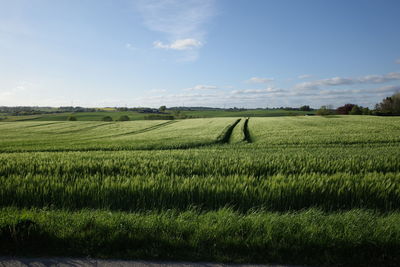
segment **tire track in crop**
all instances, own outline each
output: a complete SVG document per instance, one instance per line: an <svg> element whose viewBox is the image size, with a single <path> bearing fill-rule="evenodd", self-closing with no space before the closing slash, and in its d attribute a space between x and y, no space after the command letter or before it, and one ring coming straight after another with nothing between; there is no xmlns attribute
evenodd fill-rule
<svg viewBox="0 0 400 267"><path fill-rule="evenodd" d="M97 138L98 139L113 137L118 137L128 135L133 135L142 133L147 132L161 128L177 122L178 121L167 121L169 122L164 122L150 127L139 130L134 131L130 132L106 136ZM97 139L95 138L94 138L92 139Z"/></svg>
<svg viewBox="0 0 400 267"><path fill-rule="evenodd" d="M233 130L236 126L241 120L242 119L237 119L234 123L227 126L223 131L217 138L217 139L216 143L220 143L222 144L229 143L229 141L231 137Z"/></svg>
<svg viewBox="0 0 400 267"><path fill-rule="evenodd" d="M108 125L114 124L117 122L105 122L105 123L97 125L94 125L86 127L80 128L75 130L63 131L56 134L66 134L82 132L82 131L89 130L101 127Z"/></svg>
<svg viewBox="0 0 400 267"><path fill-rule="evenodd" d="M246 120L245 120L243 128L244 140L245 141L249 143L253 142L252 141L248 125L249 119L250 118L246 118Z"/></svg>
<svg viewBox="0 0 400 267"><path fill-rule="evenodd" d="M35 125L26 126L25 128L31 128L45 126L59 124L64 123L66 123L62 121L60 122L54 122L41 124Z"/></svg>

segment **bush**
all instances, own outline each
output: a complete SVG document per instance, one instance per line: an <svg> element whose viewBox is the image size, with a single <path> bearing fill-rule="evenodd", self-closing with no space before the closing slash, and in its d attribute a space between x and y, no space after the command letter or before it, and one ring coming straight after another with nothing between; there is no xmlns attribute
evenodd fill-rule
<svg viewBox="0 0 400 267"><path fill-rule="evenodd" d="M310 111L311 109L309 105L303 105L305 106L302 106L298 109L301 111Z"/></svg>
<svg viewBox="0 0 400 267"><path fill-rule="evenodd" d="M326 106L321 106L321 108L317 110L316 114L321 116L332 115L333 113L331 109L330 109Z"/></svg>
<svg viewBox="0 0 400 267"><path fill-rule="evenodd" d="M352 115L362 115L362 110L358 105L354 105L352 109L349 114Z"/></svg>
<svg viewBox="0 0 400 267"><path fill-rule="evenodd" d="M110 116L106 116L102 118L102 121L113 121L112 117Z"/></svg>
<svg viewBox="0 0 400 267"><path fill-rule="evenodd" d="M77 118L74 116L72 115L68 117L67 120L70 121L77 121Z"/></svg>
<svg viewBox="0 0 400 267"><path fill-rule="evenodd" d="M174 116L170 115L162 115L150 114L152 115L148 115L144 116L144 119L147 120L173 120L174 118Z"/></svg>
<svg viewBox="0 0 400 267"><path fill-rule="evenodd" d="M126 115L122 115L121 117L120 115L119 121L128 121L131 119Z"/></svg>
<svg viewBox="0 0 400 267"><path fill-rule="evenodd" d="M364 107L366 108L362 108L362 114L365 115L371 115L371 112L368 107Z"/></svg>
<svg viewBox="0 0 400 267"><path fill-rule="evenodd" d="M354 106L357 106L354 104L346 104L343 106L341 106L336 109L336 113L342 115L348 115L350 113Z"/></svg>

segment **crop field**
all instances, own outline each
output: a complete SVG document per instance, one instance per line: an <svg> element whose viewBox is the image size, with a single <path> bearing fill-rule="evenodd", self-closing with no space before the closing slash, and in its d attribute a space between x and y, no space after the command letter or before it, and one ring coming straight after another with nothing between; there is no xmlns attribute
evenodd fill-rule
<svg viewBox="0 0 400 267"><path fill-rule="evenodd" d="M0 122L0 248L1 254L18 255L90 256L108 258L274 263L321 265L400 266L400 117L344 116L313 117L315 116L261 118L247 117L213 118L160 121L105 122L81 121L72 122L46 121Z"/></svg>
<svg viewBox="0 0 400 267"><path fill-rule="evenodd" d="M46 122L55 121L67 121L69 116L74 116L79 121L101 121L106 116L111 117L114 121L118 120L121 116L128 116L132 120L144 120L146 116L153 114L151 113L143 113L135 111L117 111L112 108L104 108L94 112L79 112L73 113L69 112L28 115L12 115L5 113L4 114L0 113L0 121L6 122L19 121L48 121ZM208 110L183 110L179 111L181 115L186 116L189 118L204 118L227 117L266 117L289 116L311 114L315 114L316 110L309 111L274 109L267 110L265 109L235 110L212 109ZM163 116L174 115L175 110L167 110L164 114L157 114ZM46 111L51 112L51 109Z"/></svg>

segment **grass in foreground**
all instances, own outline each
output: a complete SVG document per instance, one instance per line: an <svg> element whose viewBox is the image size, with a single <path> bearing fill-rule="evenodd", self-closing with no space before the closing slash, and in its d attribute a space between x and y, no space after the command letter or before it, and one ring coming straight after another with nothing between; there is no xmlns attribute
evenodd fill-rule
<svg viewBox="0 0 400 267"><path fill-rule="evenodd" d="M281 213L251 212L244 215L225 209L213 212L200 213L192 210L181 213L171 210L162 212L128 213L83 210L78 212L73 212L46 210L17 210L13 208L2 208L0 212L0 247L2 254L17 255L21 253L25 255L82 256L142 259L183 260L195 261L199 260L239 262L278 262L283 263L363 266L398 266L400 262L400 213L381 215L368 211L356 210L328 214L314 209L295 213Z"/></svg>

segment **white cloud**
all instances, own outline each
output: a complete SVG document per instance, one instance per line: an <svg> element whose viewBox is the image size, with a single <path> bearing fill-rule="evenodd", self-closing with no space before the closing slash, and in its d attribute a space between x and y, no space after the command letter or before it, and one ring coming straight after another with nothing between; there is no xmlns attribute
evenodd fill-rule
<svg viewBox="0 0 400 267"><path fill-rule="evenodd" d="M235 90L231 92L234 94L258 94L279 93L284 92L286 91L282 89L278 89L270 87L269 88L261 89L251 89Z"/></svg>
<svg viewBox="0 0 400 267"><path fill-rule="evenodd" d="M388 94L394 93L398 91L400 91L400 85L392 85L388 86L385 86L376 88L360 89L352 89L332 90L322 90L317 93L313 94L317 96L320 95L339 95L348 96L352 94L362 95L369 94L390 93Z"/></svg>
<svg viewBox="0 0 400 267"><path fill-rule="evenodd" d="M396 64L400 64L400 58L395 61Z"/></svg>
<svg viewBox="0 0 400 267"><path fill-rule="evenodd" d="M392 86L387 86L376 88L369 91L372 92L381 93L386 92L390 92L394 93L400 91L400 85L390 85Z"/></svg>
<svg viewBox="0 0 400 267"><path fill-rule="evenodd" d="M369 75L361 77L355 78L351 78L335 77L327 79L311 81L312 82L306 82L300 83L295 85L295 89L302 90L317 90L321 87L326 86L333 86L350 85L354 84L383 83L391 81L400 80L400 72L393 72L388 74L380 75Z"/></svg>
<svg viewBox="0 0 400 267"><path fill-rule="evenodd" d="M156 41L152 44L157 48L181 51L198 49L204 45L206 32L205 25L215 13L215 0L137 0L135 4L136 9L143 19L144 25L150 30L164 34L167 41ZM195 60L199 57L192 52L184 57L183 61L191 61Z"/></svg>
<svg viewBox="0 0 400 267"><path fill-rule="evenodd" d="M219 88L217 86L209 85L196 85L196 86L189 88L183 89L187 91L203 90L210 90Z"/></svg>
<svg viewBox="0 0 400 267"><path fill-rule="evenodd" d="M300 75L299 74L298 79L307 79L312 78L312 75L306 74L302 74L304 75Z"/></svg>
<svg viewBox="0 0 400 267"><path fill-rule="evenodd" d="M263 78L257 77L253 77L248 80L246 81L249 83L268 83L274 81L274 79L272 78Z"/></svg>
<svg viewBox="0 0 400 267"><path fill-rule="evenodd" d="M148 92L153 93L164 93L168 91L165 89L153 89Z"/></svg>
<svg viewBox="0 0 400 267"><path fill-rule="evenodd" d="M169 44L165 44L160 41L155 41L153 44L155 48L167 49L178 50L188 50L201 47L203 45L202 42L199 41L195 39L189 38L187 39L182 39L176 40L173 42Z"/></svg>

